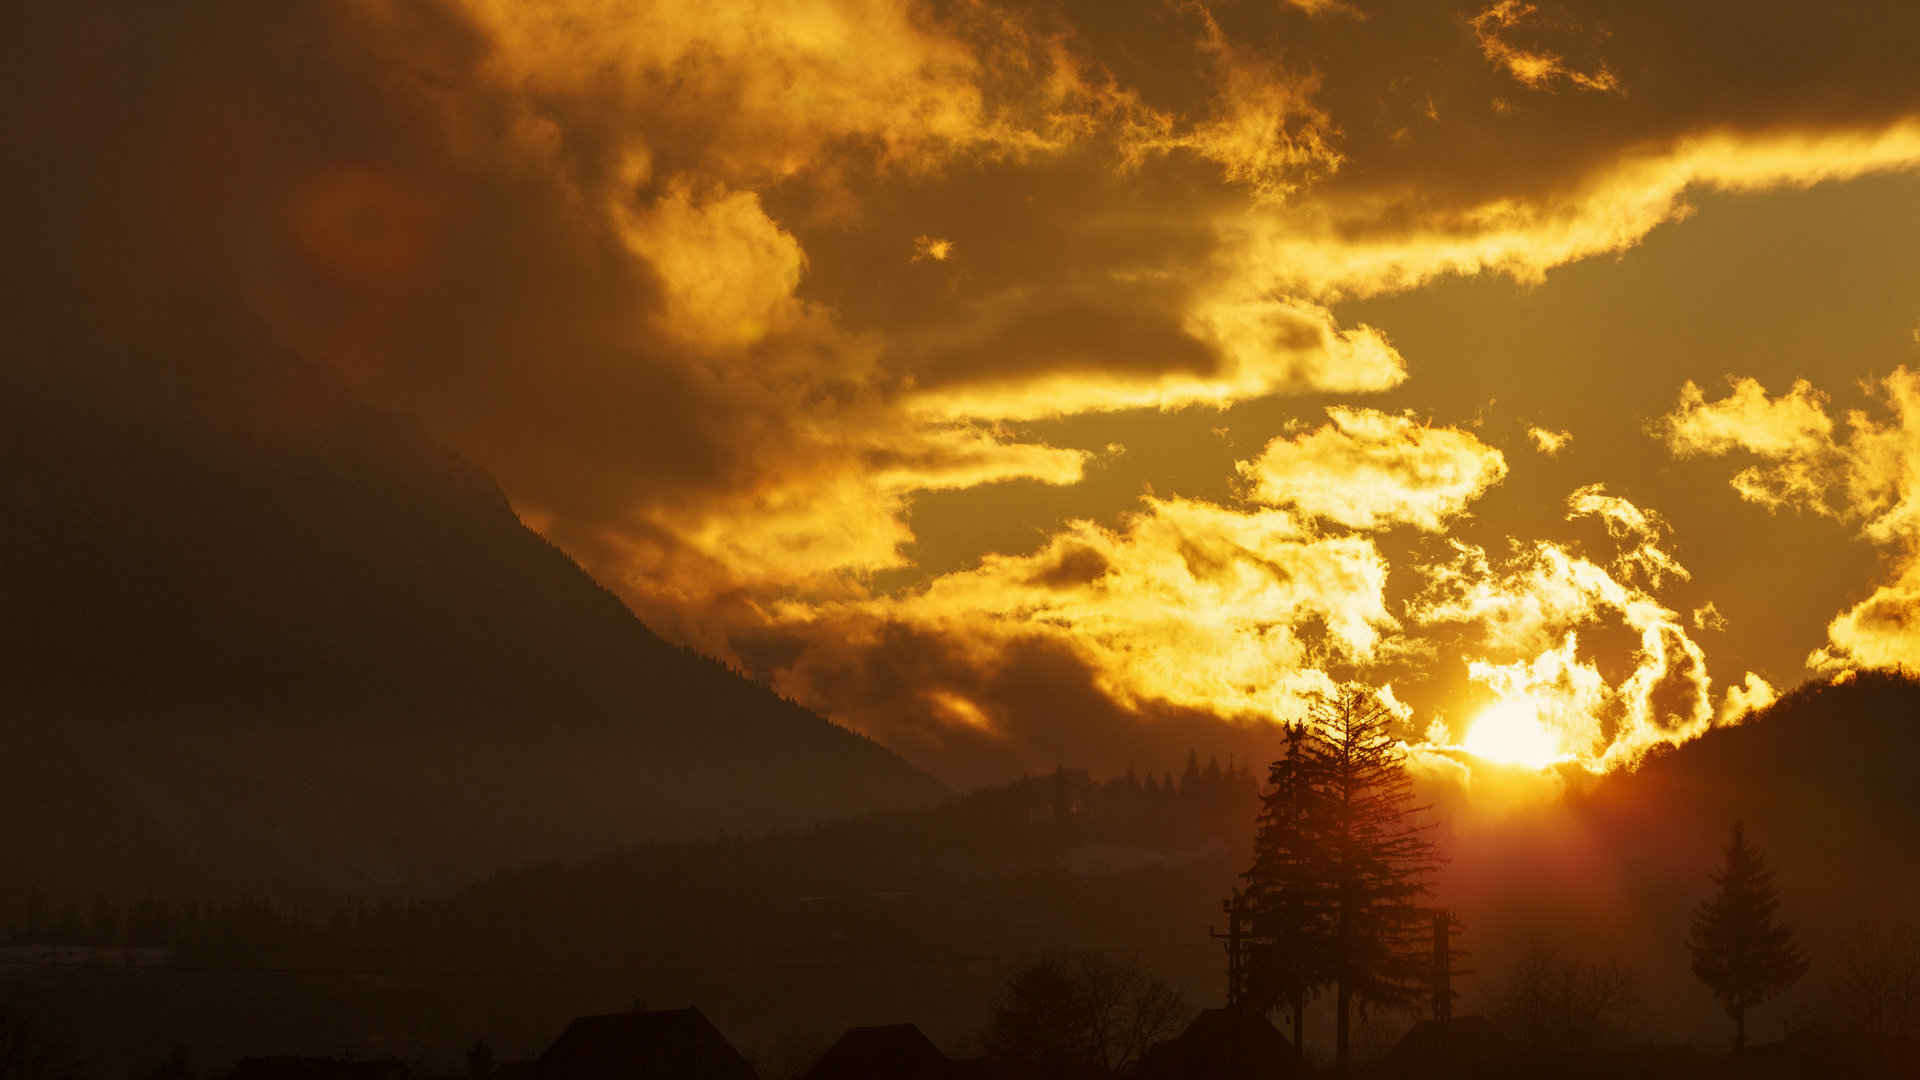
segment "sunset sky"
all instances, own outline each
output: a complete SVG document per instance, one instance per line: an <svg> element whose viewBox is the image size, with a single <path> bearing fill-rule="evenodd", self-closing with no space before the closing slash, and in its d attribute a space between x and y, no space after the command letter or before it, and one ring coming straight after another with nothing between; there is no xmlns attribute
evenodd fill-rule
<svg viewBox="0 0 1920 1080"><path fill-rule="evenodd" d="M91 208L42 238L55 268L110 250L130 282L200 282L494 473L519 513L671 638L717 656L958 785L1068 765L1162 768L1188 747L1257 749L1256 734L1347 678L1391 685L1413 740L1607 768L1810 679L1920 659L1920 5L1897 2L1266 0L853 1L377 0L232 3L157 14L43 19L21 142L65 150L22 164L48 204Z"/></svg>

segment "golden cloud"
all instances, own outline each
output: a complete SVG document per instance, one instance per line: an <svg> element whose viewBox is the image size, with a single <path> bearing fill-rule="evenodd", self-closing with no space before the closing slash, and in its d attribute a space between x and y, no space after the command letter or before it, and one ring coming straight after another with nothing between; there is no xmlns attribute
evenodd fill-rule
<svg viewBox="0 0 1920 1080"><path fill-rule="evenodd" d="M1365 12L1359 8L1342 0L1286 0L1287 4L1309 16L1319 16L1329 14L1335 14L1360 19L1366 18Z"/></svg>
<svg viewBox="0 0 1920 1080"><path fill-rule="evenodd" d="M1714 602L1710 601L1691 612L1691 622L1697 630L1724 631L1727 627L1727 620Z"/></svg>
<svg viewBox="0 0 1920 1080"><path fill-rule="evenodd" d="M1668 576L1685 577L1685 570L1652 545L1661 528L1653 513L1592 487L1578 490L1569 498L1569 517L1598 515L1623 544L1613 572L1567 545L1545 540L1515 545L1509 556L1495 561L1484 549L1453 540L1454 559L1420 568L1426 586L1407 606L1408 617L1419 626L1469 626L1488 654L1467 657L1469 679L1488 688L1500 700L1522 700L1571 756L1594 770L1634 762L1655 744L1681 742L1703 732L1715 719L1705 653L1684 628L1678 614L1653 595ZM1614 682L1602 676L1597 656L1582 651L1581 631L1611 625L1623 627L1636 642L1628 674ZM1644 588L1625 573L1656 566Z"/></svg>
<svg viewBox="0 0 1920 1080"><path fill-rule="evenodd" d="M1184 7L1195 14L1204 30L1198 48L1216 72L1217 90L1210 116L1177 133L1172 118L1161 116L1153 127L1134 124L1123 141L1125 159L1136 167L1145 156L1183 150L1220 165L1227 181L1247 185L1259 202L1277 202L1337 170L1345 159L1336 146L1337 132L1327 114L1313 103L1319 79L1286 71L1267 58L1230 42L1209 10L1195 0ZM1325 0L1315 0L1323 10L1336 7Z"/></svg>
<svg viewBox="0 0 1920 1080"><path fill-rule="evenodd" d="M1537 426L1530 426L1527 430L1527 436L1539 452L1550 457L1556 456L1571 444L1573 437L1569 431L1558 431Z"/></svg>
<svg viewBox="0 0 1920 1080"><path fill-rule="evenodd" d="M905 521L908 502L918 492L967 488L1019 479L1061 486L1081 480L1088 452L1006 440L991 431L963 425L886 428L878 418L847 433L830 430L847 415L838 414L800 448L808 452L808 466L786 478L771 474L752 489L733 495L714 493L692 501L647 503L632 518L602 533L601 543L621 547L620 564L630 569L624 585L658 617L682 628L694 625L683 620L722 595L747 590L787 595L790 604L809 594L844 594L855 587L851 578L905 565L902 551L914 538ZM717 624L698 636L710 647L724 652Z"/></svg>
<svg viewBox="0 0 1920 1080"><path fill-rule="evenodd" d="M1720 711L1718 722L1724 724L1737 722L1750 713L1767 707L1777 700L1778 694L1774 687L1756 673L1748 672L1741 683L1728 686Z"/></svg>
<svg viewBox="0 0 1920 1080"><path fill-rule="evenodd" d="M1299 715L1298 691L1327 684L1317 666L1328 656L1363 662L1374 656L1383 632L1398 625L1385 606L1386 563L1366 538L1317 536L1280 510L1244 512L1196 500L1150 498L1115 529L1075 521L1032 556L989 556L974 570L940 576L918 595L886 604L890 616L921 622L985 619L1020 634L1037 627L1057 627L1089 652L1113 696L1126 703L1157 699L1236 713Z"/></svg>
<svg viewBox="0 0 1920 1080"><path fill-rule="evenodd" d="M1876 587L1869 596L1837 615L1828 625L1829 644L1812 652L1807 666L1821 672L1838 673L1857 668L1906 668L1920 661L1920 570L1911 554L1905 555L1895 580Z"/></svg>
<svg viewBox="0 0 1920 1080"><path fill-rule="evenodd" d="M1557 53L1544 49L1530 49L1513 45L1505 35L1538 16L1538 6L1519 0L1499 0L1470 19L1483 55L1488 61L1505 70L1516 80L1533 90L1550 90L1555 82L1563 80L1581 89L1607 93L1623 93L1619 80L1602 62L1590 71L1574 69Z"/></svg>
<svg viewBox="0 0 1920 1080"><path fill-rule="evenodd" d="M1767 462L1738 471L1731 483L1742 498L1772 510L1801 509L1858 523L1865 539L1895 549L1894 578L1833 619L1828 628L1828 644L1812 653L1807 664L1818 671L1836 672L1855 667L1888 667L1920 660L1920 375L1902 366L1877 383L1876 392L1892 415L1880 420L1861 410L1848 411L1844 440L1826 411L1828 398L1805 380L1796 381L1786 394L1771 398L1755 379L1732 380L1729 396L1710 403L1693 383L1683 385L1677 406L1656 428L1677 455L1749 453Z"/></svg>
<svg viewBox="0 0 1920 1080"><path fill-rule="evenodd" d="M1310 523L1319 515L1353 528L1398 521L1439 526L1500 478L1500 456L1464 431L1424 426L1402 415L1334 409L1333 423L1299 437L1279 439L1244 469L1263 478L1275 508L1238 508L1198 500L1149 498L1113 527L1074 521L1028 556L988 555L976 568L938 576L920 591L889 597L853 597L785 607L776 615L807 644L773 676L784 691L811 702L845 691L849 649L879 648L894 635L945 642L948 678L970 686L1039 645L1072 657L1105 699L1137 714L1166 706L1258 723L1302 716L1312 700L1359 670L1379 679L1410 658L1431 655L1435 633L1466 631L1465 676L1496 697L1523 699L1575 760L1596 771L1634 762L1654 745L1682 742L1765 698L1765 682L1750 674L1716 710L1704 652L1656 590L1687 573L1658 547L1668 528L1659 515L1593 485L1571 493L1567 516L1599 520L1616 547L1611 569L1566 544L1543 540L1516 546L1505 559L1454 539L1452 561L1415 567L1425 584L1397 616L1385 599L1389 563L1369 536L1322 536ZM1004 740L1033 721L987 707L968 690L935 682L944 696L926 699L933 713ZM1586 639L1623 629L1633 646L1621 675L1603 675L1607 662ZM1346 521L1319 497L1342 487L1365 495ZM841 712L843 720L884 729L899 719ZM1446 724L1434 724L1429 739L1450 739Z"/></svg>
<svg viewBox="0 0 1920 1080"><path fill-rule="evenodd" d="M944 263L951 255L954 246L951 240L924 235L915 238L913 242L913 254L910 261L917 262L924 260Z"/></svg>
<svg viewBox="0 0 1920 1080"><path fill-rule="evenodd" d="M1613 563L1616 572L1626 576L1637 574L1656 590L1670 577L1685 581L1692 575L1658 544L1672 531L1663 517L1654 511L1643 509L1624 498L1607 494L1604 484L1595 483L1577 489L1568 499L1568 521L1588 516L1599 519L1613 538L1632 542L1632 546L1623 548Z"/></svg>
<svg viewBox="0 0 1920 1080"><path fill-rule="evenodd" d="M810 317L807 308L794 296L807 262L798 242L767 215L755 193L717 188L703 198L695 196L692 182L684 177L673 180L652 204L633 210L618 202L613 207L631 250L650 264L663 282L666 302L660 316L666 330L692 346L739 347L755 344L774 332L797 328Z"/></svg>
<svg viewBox="0 0 1920 1080"><path fill-rule="evenodd" d="M1682 385L1678 407L1663 420L1661 429L1671 450L1680 455L1721 454L1741 449L1767 458L1806 456L1824 451L1831 442L1834 426L1826 411L1829 398L1804 379L1796 380L1786 394L1770 399L1763 385L1753 378L1729 379L1731 394L1709 405L1701 388L1689 380Z"/></svg>
<svg viewBox="0 0 1920 1080"><path fill-rule="evenodd" d="M850 142L871 149L883 163L911 169L926 169L958 153L1013 155L1056 147L1060 135L1020 121L1046 121L1037 107L1018 119L989 99L990 73L964 31L988 34L986 46L1022 55L1033 45L1018 24L976 5L960 6L968 25L941 27L917 18L911 7L882 0L803 0L774 7L739 3L685 4L604 0L528 3L511 0L467 0L467 7L497 45L491 58L496 78L539 99L582 98L630 115L629 130L659 152L720 180L751 184L813 168ZM1071 111L1075 103L1054 101L1055 111Z"/></svg>
<svg viewBox="0 0 1920 1080"><path fill-rule="evenodd" d="M1427 425L1408 415L1334 406L1326 410L1331 423L1312 431L1272 440L1256 460L1238 463L1250 499L1357 529L1371 530L1401 523L1434 533L1507 475L1504 456L1466 431Z"/></svg>
<svg viewBox="0 0 1920 1080"><path fill-rule="evenodd" d="M1209 723L1261 726L1275 718L1301 718L1316 696L1337 686L1337 672L1384 657L1384 637L1400 627L1386 605L1387 562L1365 536L1320 536L1280 510L1239 510L1201 500L1148 498L1114 525L1071 521L1030 555L988 555L974 568L941 575L911 593L777 604L763 611L769 631L789 643L769 674L776 688L873 735L910 747L937 745L944 756L986 737L996 752L1030 764L1067 729L1093 740L1149 717L1206 717ZM1050 713L1062 696L1076 701L1071 715Z"/></svg>
<svg viewBox="0 0 1920 1080"><path fill-rule="evenodd" d="M1389 389L1406 379L1404 360L1382 333L1367 325L1342 329L1329 310L1314 304L1284 300L1217 298L1199 302L1183 320L1146 321L1079 310L1064 313L1049 326L1024 316L997 325L989 318L926 348L944 351L964 373L908 391L905 405L912 414L939 422L959 419L1024 420L1141 408L1221 407L1271 394L1360 393ZM1161 350L1137 370L1134 364L1102 366L1103 357L1094 347L1127 348L1144 339ZM1101 318L1107 325L1055 340L1079 320ZM1135 331L1133 344L1112 337L1115 331Z"/></svg>
<svg viewBox="0 0 1920 1080"><path fill-rule="evenodd" d="M1240 287L1328 300L1410 290L1444 275L1504 274L1523 282L1540 282L1548 270L1582 258L1627 250L1660 225L1683 219L1692 212L1686 197L1691 190L1743 192L1802 187L1877 173L1920 169L1920 119L1905 118L1872 128L1750 132L1725 130L1689 132L1623 148L1571 182L1528 195L1495 187L1492 195L1458 206L1434 205L1412 182L1367 193L1327 193L1290 204L1285 213L1255 210L1222 216L1217 223Z"/></svg>

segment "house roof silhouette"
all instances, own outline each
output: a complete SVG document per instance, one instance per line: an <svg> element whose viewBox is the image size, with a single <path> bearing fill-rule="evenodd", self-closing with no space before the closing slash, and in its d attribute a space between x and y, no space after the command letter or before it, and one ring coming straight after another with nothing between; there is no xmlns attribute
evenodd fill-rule
<svg viewBox="0 0 1920 1080"><path fill-rule="evenodd" d="M1513 1056L1512 1048L1501 1032L1483 1016L1462 1016L1444 1022L1428 1019L1416 1023L1391 1050L1379 1067L1383 1075L1429 1078L1481 1075L1489 1069L1509 1064Z"/></svg>
<svg viewBox="0 0 1920 1080"><path fill-rule="evenodd" d="M1296 1075L1298 1064L1292 1043L1261 1013L1252 1009L1229 1007L1203 1010L1180 1036L1153 1046L1141 1062L1137 1075L1148 1080L1186 1080L1190 1078L1213 1080L1265 1080Z"/></svg>
<svg viewBox="0 0 1920 1080"><path fill-rule="evenodd" d="M844 1033L806 1075L806 1080L946 1080L954 1073L950 1060L913 1024L854 1027Z"/></svg>
<svg viewBox="0 0 1920 1080"><path fill-rule="evenodd" d="M753 1068L697 1008L623 1013L576 1018L536 1061L539 1080L758 1080Z"/></svg>

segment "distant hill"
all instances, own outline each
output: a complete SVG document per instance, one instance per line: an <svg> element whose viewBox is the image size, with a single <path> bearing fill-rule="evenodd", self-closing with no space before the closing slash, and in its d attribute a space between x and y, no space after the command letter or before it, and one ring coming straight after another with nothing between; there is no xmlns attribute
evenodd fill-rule
<svg viewBox="0 0 1920 1080"><path fill-rule="evenodd" d="M1781 1025L1821 1014L1841 988L1861 938L1920 927L1920 783L1916 783L1916 746L1920 746L1920 682L1898 674L1866 672L1841 685L1807 684L1744 720L1650 757L1636 770L1571 780L1564 800L1522 808L1493 823L1461 825L1442 894L1462 911L1481 991L1491 991L1524 951L1535 947L1627 965L1656 1014L1650 1022L1680 1037L1720 1033L1726 1023L1703 986L1692 977L1683 943L1694 911L1711 892L1732 824L1741 820L1775 876L1782 914L1812 958L1810 973L1786 997L1763 1010L1759 1037L1776 1038Z"/></svg>
<svg viewBox="0 0 1920 1080"><path fill-rule="evenodd" d="M1853 898L1862 910L1914 908L1920 896L1909 891L1920 862L1920 682L1900 674L1867 671L1837 686L1810 682L1741 722L1651 757L1638 771L1608 777L1575 803L1581 812L1620 836L1641 836L1634 859L1649 872L1676 870L1719 855L1730 826L1741 819L1764 845L1785 890L1857 886L1861 873L1872 873L1880 888Z"/></svg>
<svg viewBox="0 0 1920 1080"><path fill-rule="evenodd" d="M280 351L260 327L184 305L145 316L134 334L95 335L86 311L13 323L0 379L0 839L7 853L0 887L131 890L314 888L362 893L451 885L500 866L646 840L793 826L842 814L925 805L945 789L888 751L653 633L564 554L522 525L490 477L399 418L363 405L332 371Z"/></svg>
<svg viewBox="0 0 1920 1080"><path fill-rule="evenodd" d="M172 943L180 971L207 974L206 999L169 1007L178 1021L166 1032L210 1058L311 1046L315 1031L381 1032L409 1054L462 1049L483 1035L505 1058L531 1055L576 1015L626 1007L698 1005L743 1048L777 1048L791 1036L830 1035L857 1024L911 1020L948 1049L968 1047L1000 985L1022 961L1057 950L1089 950L1161 971L1203 1002L1219 990L1222 953L1205 932L1246 858L1257 800L1254 775L1196 764L1172 785L1063 770L960 796L932 808L860 816L787 832L635 846L507 870L437 899L404 905L371 903L301 911L245 905L135 905L103 939L91 928L105 919L85 903L71 912L40 908L31 941ZM154 981L126 980L116 1038L153 1040ZM94 984L78 968L28 972L41 995L83 993ZM19 905L0 904L0 929L30 921ZM281 1042L261 1041L256 1030L278 1030Z"/></svg>

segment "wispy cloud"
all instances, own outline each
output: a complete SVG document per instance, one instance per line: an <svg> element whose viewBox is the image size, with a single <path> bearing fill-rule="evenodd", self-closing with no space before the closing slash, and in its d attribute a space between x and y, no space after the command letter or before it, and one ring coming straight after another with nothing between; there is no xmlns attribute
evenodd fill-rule
<svg viewBox="0 0 1920 1080"><path fill-rule="evenodd" d="M1872 386L1887 415L1882 419L1865 410L1849 410L1843 437L1827 412L1828 398L1805 380L1797 380L1784 395L1772 396L1754 379L1732 380L1729 395L1711 402L1695 384L1684 384L1676 408L1662 419L1659 429L1675 454L1749 454L1764 462L1741 470L1730 481L1743 498L1771 510L1802 509L1859 525L1864 538L1893 550L1892 578L1834 618L1827 628L1829 642L1808 658L1809 667L1836 672L1857 666L1886 667L1920 661L1920 492L1920 375L1902 366Z"/></svg>
<svg viewBox="0 0 1920 1080"><path fill-rule="evenodd" d="M1513 44L1510 33L1526 24L1538 21L1539 7L1523 0L1498 0L1494 4L1474 15L1470 21L1484 56L1531 90L1551 90L1556 83L1563 82L1583 90L1615 94L1624 92L1619 79L1601 62L1586 71L1573 67L1558 53L1542 48L1528 48Z"/></svg>

